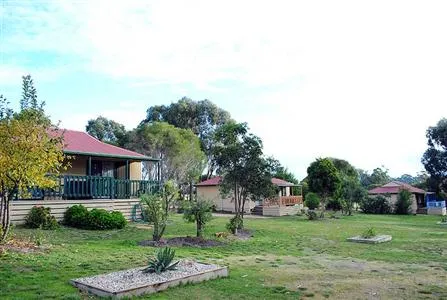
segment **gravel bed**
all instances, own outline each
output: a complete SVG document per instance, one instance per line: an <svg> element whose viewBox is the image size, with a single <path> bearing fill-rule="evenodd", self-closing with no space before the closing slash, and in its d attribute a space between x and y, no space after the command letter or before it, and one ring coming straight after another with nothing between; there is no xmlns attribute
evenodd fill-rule
<svg viewBox="0 0 447 300"><path fill-rule="evenodd" d="M221 267L215 265L198 263L193 261L188 261L184 260L179 263L176 270L172 271L167 271L160 274L152 273L144 273L141 271L145 268L138 268L115 272L107 274L81 278L72 280L74 281L100 289L114 293L136 288L149 285L156 284L193 275L206 271L216 270Z"/></svg>

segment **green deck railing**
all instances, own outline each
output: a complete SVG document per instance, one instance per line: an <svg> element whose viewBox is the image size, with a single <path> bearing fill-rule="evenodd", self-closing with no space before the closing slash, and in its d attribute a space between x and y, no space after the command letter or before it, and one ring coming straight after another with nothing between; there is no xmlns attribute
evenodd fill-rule
<svg viewBox="0 0 447 300"><path fill-rule="evenodd" d="M158 192L160 187L159 182L155 181L139 180L134 180L116 179L112 177L90 176L64 175L55 179L57 184L53 189L40 189L36 187L30 188L26 195L16 195L16 199L76 199L120 199L135 198L147 193L149 194Z"/></svg>

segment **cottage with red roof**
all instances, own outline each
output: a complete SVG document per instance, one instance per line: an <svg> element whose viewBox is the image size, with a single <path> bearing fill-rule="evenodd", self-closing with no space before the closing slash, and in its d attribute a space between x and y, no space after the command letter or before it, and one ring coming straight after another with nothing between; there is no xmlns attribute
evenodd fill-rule
<svg viewBox="0 0 447 300"><path fill-rule="evenodd" d="M425 200L425 196L426 192L424 190L417 188L405 183L397 181L392 181L380 187L377 187L367 192L370 195L390 195L390 203L393 207L396 202L400 190L405 189L412 193L411 199L412 201L411 209L414 214L421 210L425 209L426 205Z"/></svg>
<svg viewBox="0 0 447 300"><path fill-rule="evenodd" d="M159 160L122 148L99 141L85 132L70 130L59 130L49 134L64 135L64 147L63 151L66 155L69 166L57 181L57 186L52 189L43 190L33 186L30 195L26 195L26 199L16 199L13 204L12 215L13 221L20 223L31 207L35 205L50 206L59 220L65 208L75 204L82 204L88 207L95 207L110 210L121 210L128 218L141 193L154 193L159 187ZM146 167L147 178L143 178L143 162Z"/></svg>
<svg viewBox="0 0 447 300"><path fill-rule="evenodd" d="M292 195L293 187L297 185L278 178L272 178L272 183L278 187L278 197L271 199L264 199L256 203L250 200L245 207L245 213L251 213L263 215L276 216L289 215L296 214L300 208L302 208L303 201L302 196L296 196ZM219 185L221 181L221 177L218 176L201 182L196 185L197 193L198 197L211 200L214 202L217 211L230 212L234 213L235 211L233 195L224 196L220 194Z"/></svg>

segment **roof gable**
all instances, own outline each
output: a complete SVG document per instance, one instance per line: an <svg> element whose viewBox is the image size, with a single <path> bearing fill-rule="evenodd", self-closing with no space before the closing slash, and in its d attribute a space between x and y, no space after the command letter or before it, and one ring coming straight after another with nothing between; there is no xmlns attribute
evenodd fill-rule
<svg viewBox="0 0 447 300"><path fill-rule="evenodd" d="M222 179L220 176L217 176L201 182L196 185L197 186L215 186L219 185ZM272 180L271 180L273 184L281 187L282 186L295 186L295 184L288 182L278 178L272 178Z"/></svg>
<svg viewBox="0 0 447 300"><path fill-rule="evenodd" d="M58 130L57 134L63 135L64 139L64 153L70 155L85 155L98 156L122 158L132 159L139 160L156 160L136 152L122 148L102 142L85 132L72 130Z"/></svg>
<svg viewBox="0 0 447 300"><path fill-rule="evenodd" d="M424 190L414 187L406 183L405 183L398 181L392 181L380 187L377 187L367 192L370 194L398 194L401 189L405 189L411 192L412 193L423 194L427 193Z"/></svg>

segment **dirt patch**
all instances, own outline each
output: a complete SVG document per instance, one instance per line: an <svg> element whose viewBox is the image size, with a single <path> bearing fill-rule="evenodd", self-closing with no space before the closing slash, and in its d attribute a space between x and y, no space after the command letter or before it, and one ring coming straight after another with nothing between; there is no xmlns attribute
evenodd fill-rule
<svg viewBox="0 0 447 300"><path fill-rule="evenodd" d="M253 232L251 230L243 229L242 230L238 230L238 231L237 235L234 235L237 239L242 240L248 240L254 236Z"/></svg>
<svg viewBox="0 0 447 300"><path fill-rule="evenodd" d="M447 299L447 270L443 269L440 265L435 263L430 267L428 263L420 264L390 263L378 261L368 261L360 259L338 257L327 255L314 255L310 257L302 257L267 255L261 256L229 257L222 263L241 266L248 269L254 269L263 274L263 285L271 287L282 286L291 291L307 291L315 299L422 299Z"/></svg>
<svg viewBox="0 0 447 300"><path fill-rule="evenodd" d="M9 251L20 253L30 253L43 252L49 249L48 248L48 247L39 246L31 241L14 239L8 241L4 244L0 245L0 254Z"/></svg>
<svg viewBox="0 0 447 300"><path fill-rule="evenodd" d="M208 240L203 238L193 237L188 236L186 237L177 237L168 239L164 239L157 242L150 240L146 240L139 243L140 246L161 247L171 246L176 247L193 247L204 248L221 246L225 244L224 242L213 240Z"/></svg>

